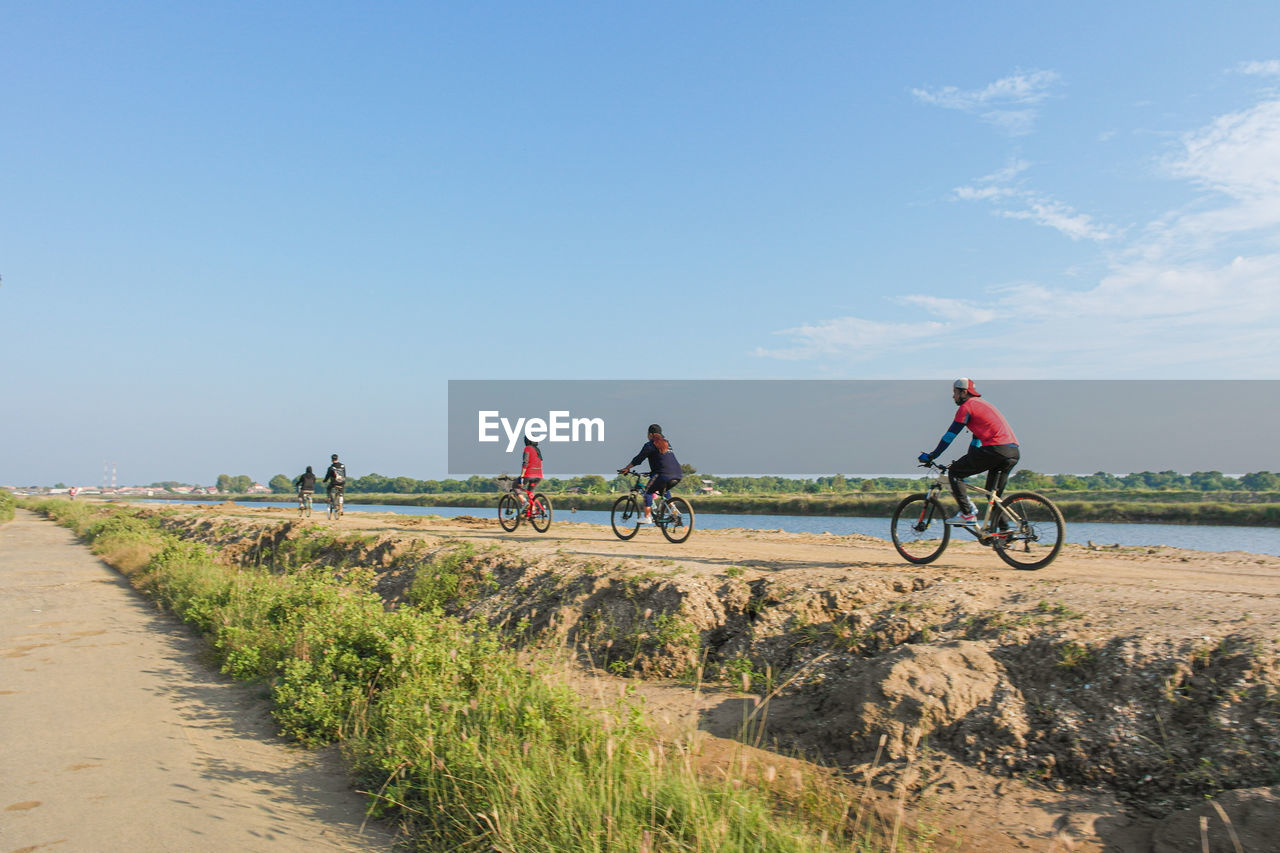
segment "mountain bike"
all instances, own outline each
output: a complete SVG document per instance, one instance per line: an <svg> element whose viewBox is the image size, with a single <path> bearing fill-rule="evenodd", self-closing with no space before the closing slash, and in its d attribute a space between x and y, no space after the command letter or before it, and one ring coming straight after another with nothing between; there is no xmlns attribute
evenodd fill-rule
<svg viewBox="0 0 1280 853"><path fill-rule="evenodd" d="M502 493L498 503L498 514L500 525L508 532L514 532L522 521L527 520L537 532L544 533L549 529L552 519L552 508L550 500L542 493L534 493L530 499L528 491L522 488L515 479L508 477L501 477L496 480Z"/></svg>
<svg viewBox="0 0 1280 853"><path fill-rule="evenodd" d="M310 517L312 513L313 493L308 491L299 491L298 495L299 503L298 510L299 518Z"/></svg>
<svg viewBox="0 0 1280 853"><path fill-rule="evenodd" d="M992 548L1005 563L1017 569L1032 570L1044 567L1055 559L1063 545L1065 525L1062 513L1048 498L1033 492L1018 492L1002 496L975 486L967 488L987 497L987 507L983 518L970 523L947 521L949 514L939 498L944 489L950 486L946 466L931 462L920 466L938 470L938 476L925 493L913 494L903 499L894 510L891 523L892 541L899 554L910 563L927 564L938 558L947 548L953 528L958 528L974 536L980 544Z"/></svg>
<svg viewBox="0 0 1280 853"><path fill-rule="evenodd" d="M673 543L683 543L690 535L694 526L694 511L689 501L682 497L671 497L669 490L654 495L652 514L653 523L660 529L667 540ZM649 472L624 472L635 479L628 494L618 498L613 505L610 520L613 531L621 540L628 540L634 537L638 531L643 513L644 478L650 476Z"/></svg>
<svg viewBox="0 0 1280 853"><path fill-rule="evenodd" d="M343 489L335 489L329 493L328 500L328 518L331 520L339 518L343 515L344 499Z"/></svg>

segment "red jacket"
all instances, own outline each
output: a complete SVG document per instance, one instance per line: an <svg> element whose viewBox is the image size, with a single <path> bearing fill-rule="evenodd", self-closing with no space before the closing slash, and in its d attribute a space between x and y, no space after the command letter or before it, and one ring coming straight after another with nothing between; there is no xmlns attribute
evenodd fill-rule
<svg viewBox="0 0 1280 853"><path fill-rule="evenodd" d="M529 478L543 478L542 460L536 447L531 446L525 446L523 455L521 476Z"/></svg>

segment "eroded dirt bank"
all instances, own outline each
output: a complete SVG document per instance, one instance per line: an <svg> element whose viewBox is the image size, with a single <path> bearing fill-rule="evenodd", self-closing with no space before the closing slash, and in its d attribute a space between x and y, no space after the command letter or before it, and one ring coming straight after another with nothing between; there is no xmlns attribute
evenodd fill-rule
<svg viewBox="0 0 1280 853"><path fill-rule="evenodd" d="M933 566L904 565L886 542L868 537L700 530L685 545L672 546L651 529L624 543L602 526L556 522L548 535L503 532L494 519L443 519L354 512L337 523L295 523L282 509L227 507L160 511L169 531L218 546L227 557L285 569L305 561L373 569L386 602L400 603L420 571L450 611L502 624L515 641L573 649L582 684L620 676L637 685L654 717L676 727L695 720L714 755L716 738L740 737L744 720L775 752L803 752L859 780L870 777L890 801L902 794L945 831L940 849L999 850L1044 849L1200 851L1199 814L1210 814L1210 841L1232 850L1224 823L1205 798L1216 794L1245 850L1280 850L1280 689L1280 558L1239 553L1209 554L1167 548L1094 550L1068 545L1057 562L1038 572L1014 572L977 544L954 546ZM762 714L755 699L766 692L770 698Z"/></svg>

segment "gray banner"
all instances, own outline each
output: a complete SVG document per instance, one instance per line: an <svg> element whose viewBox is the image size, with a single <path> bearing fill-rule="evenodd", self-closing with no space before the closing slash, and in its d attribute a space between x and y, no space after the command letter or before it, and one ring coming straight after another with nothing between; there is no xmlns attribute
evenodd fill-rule
<svg viewBox="0 0 1280 853"><path fill-rule="evenodd" d="M448 391L448 466L450 475L518 473L525 430L541 443L547 476L608 475L631 460L645 442L647 425L661 424L679 460L708 475L875 476L911 474L918 453L932 450L956 413L948 380L713 380L653 381L544 380L540 381L450 380ZM1280 412L1280 380L1170 381L975 380L980 393L1005 415L1022 445L1021 467L1045 473L1129 473L1139 471L1221 471L1232 475L1277 468L1274 432ZM966 430L941 460L961 455L971 438Z"/></svg>

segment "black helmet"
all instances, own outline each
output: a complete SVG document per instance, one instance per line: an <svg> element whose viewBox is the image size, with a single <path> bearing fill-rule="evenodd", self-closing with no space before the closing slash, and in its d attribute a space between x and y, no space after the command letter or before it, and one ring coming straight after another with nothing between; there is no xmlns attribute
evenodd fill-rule
<svg viewBox="0 0 1280 853"><path fill-rule="evenodd" d="M655 433L662 434L663 430L659 424L654 423L649 425L648 430L649 433Z"/></svg>
<svg viewBox="0 0 1280 853"><path fill-rule="evenodd" d="M338 454L334 453L336 454L332 454L331 459L333 461L337 461L339 458Z"/></svg>

